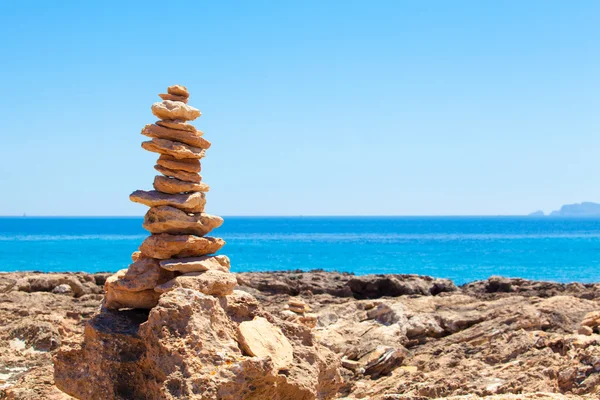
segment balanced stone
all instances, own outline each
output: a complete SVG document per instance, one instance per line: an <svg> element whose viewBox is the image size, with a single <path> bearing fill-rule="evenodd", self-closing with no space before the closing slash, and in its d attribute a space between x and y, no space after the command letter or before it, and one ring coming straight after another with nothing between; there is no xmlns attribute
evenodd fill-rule
<svg viewBox="0 0 600 400"><path fill-rule="evenodd" d="M201 136L203 135L203 132L198 130L192 125L183 120L159 120L154 124L168 128L187 131L194 132Z"/></svg>
<svg viewBox="0 0 600 400"><path fill-rule="evenodd" d="M148 124L141 131L142 134L151 138L165 139L179 142L204 149L208 149L211 145L211 143L195 132L173 129L153 124Z"/></svg>
<svg viewBox="0 0 600 400"><path fill-rule="evenodd" d="M171 206L188 212L195 213L203 212L206 201L204 193L200 192L196 192L188 194L167 194L156 191L147 191L137 190L130 195L130 200L139 203L152 207L163 206Z"/></svg>
<svg viewBox="0 0 600 400"><path fill-rule="evenodd" d="M142 148L149 151L162 154L167 154L179 159L189 158L202 159L205 155L205 149L192 146L186 144L165 139L159 139L155 138L150 141L142 142Z"/></svg>
<svg viewBox="0 0 600 400"><path fill-rule="evenodd" d="M185 181L198 183L201 182L201 176L196 173L172 169L159 165L155 165L154 168L159 172L166 176L176 178Z"/></svg>
<svg viewBox="0 0 600 400"><path fill-rule="evenodd" d="M154 182L154 188L159 191L165 193L174 194L186 192L206 192L210 189L208 185L202 182L198 183L189 182L177 179L178 178L170 178L163 176L156 176Z"/></svg>
<svg viewBox="0 0 600 400"><path fill-rule="evenodd" d="M202 272L194 272L188 273L178 276L171 280L155 287L155 291L161 293L165 293L180 287L183 288L196 290L207 295L224 296L231 294L238 283L234 275L228 272L213 270Z"/></svg>
<svg viewBox="0 0 600 400"><path fill-rule="evenodd" d="M242 348L248 355L253 356L261 357L270 356L276 370L286 369L293 362L293 348L290 342L283 334L281 330L262 317L256 317L251 321L244 321L239 326L239 332L240 344Z"/></svg>
<svg viewBox="0 0 600 400"><path fill-rule="evenodd" d="M131 308L150 309L157 305L160 294L153 289L134 292L121 289L116 286L116 282L125 276L128 270L124 269L109 277L105 282L104 288L105 296L103 305L107 308L112 309Z"/></svg>
<svg viewBox="0 0 600 400"><path fill-rule="evenodd" d="M154 103L151 108L154 115L160 119L173 120L171 119L192 120L197 118L202 114L199 110L182 102L169 100L164 100L161 102Z"/></svg>
<svg viewBox="0 0 600 400"><path fill-rule="evenodd" d="M217 252L225 243L224 239L211 237L202 237L191 235L181 235L157 234L149 237L144 240L139 249L144 256L160 259L168 259L174 257L191 257L211 254Z"/></svg>
<svg viewBox="0 0 600 400"><path fill-rule="evenodd" d="M222 225L223 219L220 217L202 213L200 214L189 214L172 206L151 207L146 214L144 220L143 227L147 230L154 234L162 233L177 234L192 234L198 236L204 236L212 230Z"/></svg>
<svg viewBox="0 0 600 400"><path fill-rule="evenodd" d="M159 264L159 266L167 270L185 273L194 272L199 272L211 270L217 270L225 272L229 272L230 266L230 261L228 257L224 255L218 255L214 256L207 256L183 258L162 260Z"/></svg>
<svg viewBox="0 0 600 400"><path fill-rule="evenodd" d="M169 155L161 154L157 161L157 165L173 170L177 170L194 173L199 173L201 170L201 165L199 159L178 159L174 157Z"/></svg>
<svg viewBox="0 0 600 400"><path fill-rule="evenodd" d="M189 97L189 92L185 86L179 85L172 85L167 88L167 92L172 95L181 96L187 98Z"/></svg>
<svg viewBox="0 0 600 400"><path fill-rule="evenodd" d="M170 94L166 93L168 94L159 94L159 97L163 100L179 101L184 103L187 104L188 102L188 97L186 97L175 95Z"/></svg>
<svg viewBox="0 0 600 400"><path fill-rule="evenodd" d="M132 253L131 258L133 262L137 261L140 257L141 256L141 252L140 251L136 251Z"/></svg>
<svg viewBox="0 0 600 400"><path fill-rule="evenodd" d="M159 266L158 260L145 257L141 257L128 267L126 274L115 281L115 288L126 291L135 292L152 289L159 284L166 282L174 277L173 273L165 270Z"/></svg>

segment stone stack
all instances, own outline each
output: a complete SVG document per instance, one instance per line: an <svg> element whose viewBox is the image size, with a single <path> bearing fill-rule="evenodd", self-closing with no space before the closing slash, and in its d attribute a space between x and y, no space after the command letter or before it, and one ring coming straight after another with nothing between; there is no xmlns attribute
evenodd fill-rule
<svg viewBox="0 0 600 400"><path fill-rule="evenodd" d="M290 321L294 321L302 324L310 328L314 328L316 325L318 320L317 315L310 313L311 309L302 299L295 297L290 297L287 306L283 309L282 315L286 320Z"/></svg>
<svg viewBox="0 0 600 400"><path fill-rule="evenodd" d="M204 213L206 201L205 194L210 188L200 177L202 159L212 144L203 137L203 133L188 122L201 116L200 110L188 105L189 93L185 87L177 85L168 88L167 93L158 95L164 100L151 105L152 113L160 119L154 124L146 125L140 133L152 139L142 143L142 148L160 155L154 167L161 175L156 176L153 184L154 190L149 191L137 190L130 195L130 200L150 207L144 218L143 227L151 233L132 256L133 263L126 269L120 271L107 280L105 286L105 307L110 309L133 308L151 309L156 305L161 294L179 287L194 289L209 295L221 296L231 294L236 284L236 278L229 273L230 263L226 256L214 255L225 243L222 239L205 236L223 223L223 218Z"/></svg>

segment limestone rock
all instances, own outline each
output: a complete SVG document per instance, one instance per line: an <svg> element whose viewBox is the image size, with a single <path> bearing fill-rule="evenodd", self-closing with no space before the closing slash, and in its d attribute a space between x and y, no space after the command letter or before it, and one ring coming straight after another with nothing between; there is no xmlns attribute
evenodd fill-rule
<svg viewBox="0 0 600 400"><path fill-rule="evenodd" d="M168 93L166 94L159 94L159 97L163 100L179 101L184 103L187 104L188 102L188 97L181 96L169 94Z"/></svg>
<svg viewBox="0 0 600 400"><path fill-rule="evenodd" d="M584 317L582 323L581 321L581 326L585 326L588 327L594 331L600 333L600 311L594 311L587 313Z"/></svg>
<svg viewBox="0 0 600 400"><path fill-rule="evenodd" d="M206 202L204 193L198 192L187 194L166 194L156 191L147 191L137 190L130 195L130 200L139 203L152 207L165 206L171 206L192 213L200 213L204 211L204 207Z"/></svg>
<svg viewBox="0 0 600 400"><path fill-rule="evenodd" d="M203 132L196 129L194 126L183 120L160 120L156 122L156 125L162 126L168 128L187 131L194 132L202 137Z"/></svg>
<svg viewBox="0 0 600 400"><path fill-rule="evenodd" d="M160 267L158 260L141 256L134 263L130 265L125 274L114 282L114 288L125 291L136 292L153 289L159 284L166 282L174 277L173 273Z"/></svg>
<svg viewBox="0 0 600 400"><path fill-rule="evenodd" d="M185 273L194 272L199 272L211 270L216 270L225 272L229 272L230 266L230 261L228 257L223 255L218 255L214 256L207 256L184 258L161 260L159 266L167 270Z"/></svg>
<svg viewBox="0 0 600 400"><path fill-rule="evenodd" d="M137 261L140 257L141 256L141 252L140 251L136 251L132 253L131 257L133 262Z"/></svg>
<svg viewBox="0 0 600 400"><path fill-rule="evenodd" d="M166 176L176 178L185 181L198 183L201 182L201 177L198 173L189 172L167 168L160 165L155 165L154 168L159 172Z"/></svg>
<svg viewBox="0 0 600 400"><path fill-rule="evenodd" d="M197 183L180 180L176 178L170 178L162 176L156 176L154 182L154 188L159 191L165 193L171 194L175 194L187 192L209 192L209 186L203 182Z"/></svg>
<svg viewBox="0 0 600 400"><path fill-rule="evenodd" d="M172 156L162 154L157 161L157 164L163 167L167 168L171 170L179 170L192 173L199 173L201 170L201 165L199 159L178 159Z"/></svg>
<svg viewBox="0 0 600 400"><path fill-rule="evenodd" d="M161 102L154 103L151 108L154 115L160 119L169 120L179 119L182 120L193 120L197 118L201 115L201 112L197 109L184 103L178 101L164 100Z"/></svg>
<svg viewBox="0 0 600 400"><path fill-rule="evenodd" d="M217 252L225 243L224 239L211 237L200 237L192 235L180 235L158 234L146 238L140 247L140 251L146 256L151 258L164 259L172 258L173 256L182 257L191 257L211 254Z"/></svg>
<svg viewBox="0 0 600 400"><path fill-rule="evenodd" d="M167 92L172 95L179 96L187 98L189 97L189 92L185 86L179 85L173 85L168 87Z"/></svg>
<svg viewBox="0 0 600 400"><path fill-rule="evenodd" d="M104 287L105 293L104 306L109 309L133 308L146 309L150 309L158 303L159 295L161 295L153 290L146 290L135 292L121 289L117 287L116 282L124 277L128 270L124 269L119 271L107 279Z"/></svg>
<svg viewBox="0 0 600 400"><path fill-rule="evenodd" d="M179 288L184 288L196 290L207 295L220 296L230 295L238 282L232 273L215 270L209 270L204 272L194 272L188 273L178 276L171 280L155 287L155 292L164 293Z"/></svg>
<svg viewBox="0 0 600 400"><path fill-rule="evenodd" d="M205 155L205 149L203 149L178 142L172 141L165 139L157 139L155 138L150 141L142 142L142 146L145 150L161 154L167 154L179 159L189 158L202 159Z"/></svg>
<svg viewBox="0 0 600 400"><path fill-rule="evenodd" d="M144 220L143 227L147 230L154 234L162 233L177 234L192 234L198 236L204 236L212 230L222 225L223 221L221 217L203 213L195 214L189 214L174 207L168 206L151 207L146 214Z"/></svg>
<svg viewBox="0 0 600 400"><path fill-rule="evenodd" d="M276 370L287 369L293 361L293 348L290 342L283 334L280 329L274 326L267 320L261 317L256 317L251 321L244 321L239 326L239 341L244 352L251 356L264 357L270 357L274 365Z"/></svg>
<svg viewBox="0 0 600 400"><path fill-rule="evenodd" d="M173 129L153 124L148 124L141 131L142 135L152 138L164 139L179 142L204 149L208 149L211 145L211 143L195 132Z"/></svg>

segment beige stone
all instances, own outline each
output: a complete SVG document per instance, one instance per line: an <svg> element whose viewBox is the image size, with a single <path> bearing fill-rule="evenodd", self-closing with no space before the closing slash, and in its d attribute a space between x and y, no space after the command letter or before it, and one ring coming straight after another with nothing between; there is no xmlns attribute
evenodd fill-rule
<svg viewBox="0 0 600 400"><path fill-rule="evenodd" d="M232 294L234 289L237 284L237 281L234 275L228 272L213 270L209 270L204 272L196 272L186 273L175 278L163 284L156 286L155 291L163 293L173 290L180 287L183 288L196 290L208 295L221 296Z"/></svg>
<svg viewBox="0 0 600 400"><path fill-rule="evenodd" d="M142 135L152 138L164 139L179 142L204 149L210 149L211 143L195 132L173 129L153 124L148 124L141 131Z"/></svg>
<svg viewBox="0 0 600 400"><path fill-rule="evenodd" d="M579 327L577 333L583 335L589 336L593 334L593 330L592 328L588 326L583 325Z"/></svg>
<svg viewBox="0 0 600 400"><path fill-rule="evenodd" d="M193 257L211 254L217 252L225 243L224 239L211 237L200 237L192 235L181 235L157 234L146 238L140 246L140 250L145 256L160 259L167 259L176 256L180 258L187 257Z"/></svg>
<svg viewBox="0 0 600 400"><path fill-rule="evenodd" d="M203 149L178 142L172 141L165 139L157 139L155 138L150 141L142 142L142 146L145 150L161 154L167 154L179 159L189 158L202 159L205 155L205 149Z"/></svg>
<svg viewBox="0 0 600 400"><path fill-rule="evenodd" d="M154 234L164 233L175 234L192 234L198 236L204 236L214 229L222 225L223 221L221 217L203 213L193 214L189 214L179 209L169 206L160 206L150 208L146 214L144 220L143 227L150 232Z"/></svg>
<svg viewBox="0 0 600 400"><path fill-rule="evenodd" d="M186 120L193 120L199 117L202 113L197 109L184 103L178 101L164 100L161 102L154 103L151 108L153 114L160 119L171 120L175 119Z"/></svg>
<svg viewBox="0 0 600 400"><path fill-rule="evenodd" d="M169 259L160 261L159 265L166 270L185 273L194 272L201 272L211 270L216 270L225 272L229 272L230 266L230 261L228 257L224 255L217 255L215 256L206 256L185 258L173 259Z"/></svg>
<svg viewBox="0 0 600 400"><path fill-rule="evenodd" d="M276 370L286 369L293 363L293 348L290 342L283 334L280 328L273 325L263 317L256 317L251 321L244 321L239 326L239 342L245 353L251 356L262 357L270 357L274 365Z"/></svg>
<svg viewBox="0 0 600 400"><path fill-rule="evenodd" d="M174 95L176 96L189 97L189 93L188 89L184 86L180 85L171 85L173 86L169 86L167 90L168 94Z"/></svg>
<svg viewBox="0 0 600 400"><path fill-rule="evenodd" d="M104 307L111 309L132 308L150 309L157 305L160 294L153 290L146 290L135 292L120 289L115 286L116 282L126 274L128 270L124 269L109 277L106 281L104 287L105 292Z"/></svg>
<svg viewBox="0 0 600 400"><path fill-rule="evenodd" d="M134 263L130 265L125 274L114 282L114 287L119 290L135 292L152 289L157 285L166 282L174 277L173 273L160 267L158 260L141 256Z"/></svg>
<svg viewBox="0 0 600 400"><path fill-rule="evenodd" d="M154 169L166 176L176 178L185 181L199 183L202 179L200 175L196 173L189 172L167 168L163 166L159 165L154 165Z"/></svg>
<svg viewBox="0 0 600 400"><path fill-rule="evenodd" d="M133 262L137 261L140 257L141 256L141 252L140 251L136 251L132 253L131 257Z"/></svg>
<svg viewBox="0 0 600 400"><path fill-rule="evenodd" d="M210 188L208 185L202 182L198 183L184 181L176 178L171 178L163 176L156 176L153 185L155 189L161 192L171 194L175 194L189 192L208 192Z"/></svg>
<svg viewBox="0 0 600 400"><path fill-rule="evenodd" d="M192 213L199 213L203 212L206 201L204 193L200 192L196 192L188 194L167 194L156 191L149 191L137 190L130 195L130 200L139 203L152 207L165 206L170 206Z"/></svg>
<svg viewBox="0 0 600 400"><path fill-rule="evenodd" d="M201 162L197 159L178 159L174 157L169 155L161 154L158 160L157 159L157 164L163 167L167 168L171 170L178 170L186 172L197 173L201 172Z"/></svg>
<svg viewBox="0 0 600 400"><path fill-rule="evenodd" d="M168 93L166 94L159 94L159 97L163 100L179 101L184 103L187 104L188 102L188 97L181 96L169 94Z"/></svg>
<svg viewBox="0 0 600 400"><path fill-rule="evenodd" d="M168 128L193 132L201 136L203 135L203 132L199 130L194 126L183 120L159 120L154 124Z"/></svg>

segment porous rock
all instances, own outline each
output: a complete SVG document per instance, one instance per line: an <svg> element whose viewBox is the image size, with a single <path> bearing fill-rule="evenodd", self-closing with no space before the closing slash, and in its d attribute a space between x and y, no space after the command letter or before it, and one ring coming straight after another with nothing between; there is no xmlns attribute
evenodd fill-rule
<svg viewBox="0 0 600 400"><path fill-rule="evenodd" d="M288 368L293 359L293 348L290 342L283 334L280 329L272 325L269 321L262 317L256 317L251 321L242 322L239 326L239 338L240 344L245 353L251 356L264 357L270 357L276 369L279 370Z"/></svg>
<svg viewBox="0 0 600 400"><path fill-rule="evenodd" d="M197 173L167 168L158 164L154 166L155 170L168 177L176 178L184 181L198 183L202 180L201 176Z"/></svg>
<svg viewBox="0 0 600 400"><path fill-rule="evenodd" d="M163 176L156 176L153 185L155 189L161 192L171 194L175 194L189 192L208 192L210 188L208 185L202 182L199 183L189 182L175 178L171 178Z"/></svg>
<svg viewBox="0 0 600 400"><path fill-rule="evenodd" d="M188 145L183 143L178 142L165 139L157 139L155 138L150 141L142 142L142 148L149 151L162 154L167 154L179 159L186 158L202 159L205 155L205 149Z"/></svg>
<svg viewBox="0 0 600 400"><path fill-rule="evenodd" d="M187 88L185 86L181 85L173 85L168 87L167 92L172 95L179 96L187 98L189 97L189 92Z"/></svg>
<svg viewBox="0 0 600 400"><path fill-rule="evenodd" d="M164 139L179 142L204 149L208 149L211 145L211 143L196 132L173 129L153 124L148 124L142 129L141 133L146 136L152 138Z"/></svg>
<svg viewBox="0 0 600 400"><path fill-rule="evenodd" d="M204 193L197 192L186 194L167 194L156 191L147 191L137 190L130 195L130 200L139 203L152 207L165 206L171 206L188 212L195 213L203 212L206 201Z"/></svg>
<svg viewBox="0 0 600 400"><path fill-rule="evenodd" d="M160 259L167 259L174 256L181 257L189 257L200 256L215 253L226 243L222 238L204 237L200 237L192 235L181 235L157 234L146 238L140 246L140 250L145 256Z"/></svg>
<svg viewBox="0 0 600 400"><path fill-rule="evenodd" d="M119 288L117 282L124 277L128 270L123 269L108 278L105 283L104 288L105 293L104 306L109 309L135 308L140 309L150 309L158 303L159 294L152 289L139 291L135 292Z"/></svg>
<svg viewBox="0 0 600 400"><path fill-rule="evenodd" d="M188 103L188 97L180 96L167 93L168 94L159 94L159 97L163 100L180 101L186 104Z"/></svg>
<svg viewBox="0 0 600 400"><path fill-rule="evenodd" d="M215 256L206 256L185 258L169 259L160 261L159 266L172 272L173 271L185 273L192 272L199 272L211 270L217 270L225 272L228 272L230 268L230 261L228 257L224 255L217 255Z"/></svg>
<svg viewBox="0 0 600 400"><path fill-rule="evenodd" d="M196 129L194 126L183 120L160 120L156 122L156 125L162 126L168 128L193 132L195 132L202 137L203 132Z"/></svg>
<svg viewBox="0 0 600 400"><path fill-rule="evenodd" d="M199 159L178 159L172 156L166 155L160 155L159 159L157 160L157 164L163 167L173 170L179 170L187 172L195 173L199 173L201 170L201 165Z"/></svg>
<svg viewBox="0 0 600 400"><path fill-rule="evenodd" d="M154 115L160 119L170 120L177 119L189 121L197 118L202 114L199 110L184 103L176 101L164 100L161 102L154 103L151 108Z"/></svg>
<svg viewBox="0 0 600 400"><path fill-rule="evenodd" d="M212 230L222 225L223 221L221 217L203 213L193 214L189 214L172 206L151 207L146 214L144 220L143 227L154 234L162 233L179 234L190 234L198 236L204 236Z"/></svg>
<svg viewBox="0 0 600 400"><path fill-rule="evenodd" d="M231 294L238 282L232 273L215 270L209 270L204 272L191 272L180 275L169 281L155 287L155 291L161 293L165 293L180 287L190 289L196 290L207 295L222 296Z"/></svg>

